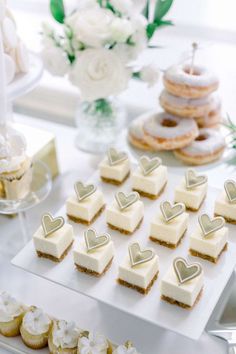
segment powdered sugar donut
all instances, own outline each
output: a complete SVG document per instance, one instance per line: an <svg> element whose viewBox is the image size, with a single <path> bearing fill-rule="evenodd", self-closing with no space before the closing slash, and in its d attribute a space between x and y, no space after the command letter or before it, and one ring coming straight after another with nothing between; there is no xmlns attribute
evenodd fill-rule
<svg viewBox="0 0 236 354"><path fill-rule="evenodd" d="M4 55L5 61L6 77L6 82L7 84L11 83L14 78L16 71L16 67L15 63L11 57L9 55L5 54Z"/></svg>
<svg viewBox="0 0 236 354"><path fill-rule="evenodd" d="M198 128L196 122L191 118L182 118L172 115L168 113L163 112L158 114L153 114L149 119L145 121L143 125L144 137L146 143L156 150L174 150L185 146L190 144L198 135Z"/></svg>
<svg viewBox="0 0 236 354"><path fill-rule="evenodd" d="M15 53L16 64L18 68L19 71L23 73L27 73L29 69L29 57L27 49L24 44L20 41L19 42L16 48Z"/></svg>
<svg viewBox="0 0 236 354"><path fill-rule="evenodd" d="M216 160L220 158L224 151L225 147L225 140L223 136L217 131L213 129L209 129L205 128L206 129L200 129L198 137L188 146L181 149L176 150L174 153L176 157L186 163L194 165L201 165L209 163Z"/></svg>
<svg viewBox="0 0 236 354"><path fill-rule="evenodd" d="M188 98L198 98L206 96L213 92L218 88L219 84L218 77L205 67L195 65L193 70L193 74L190 74L190 65L185 63L172 66L168 69L166 71L163 78L164 84L167 91L176 96Z"/></svg>
<svg viewBox="0 0 236 354"><path fill-rule="evenodd" d="M2 26L3 40L6 51L7 51L13 48L16 48L18 40L17 37L16 28L15 24L11 18L9 17L5 17L2 22Z"/></svg>
<svg viewBox="0 0 236 354"><path fill-rule="evenodd" d="M141 116L133 121L132 122L129 127L128 132L128 139L131 144L135 147L142 150L149 151L153 150L146 142L144 139L144 135L143 126L144 123L147 119L149 115L145 114L146 115Z"/></svg>

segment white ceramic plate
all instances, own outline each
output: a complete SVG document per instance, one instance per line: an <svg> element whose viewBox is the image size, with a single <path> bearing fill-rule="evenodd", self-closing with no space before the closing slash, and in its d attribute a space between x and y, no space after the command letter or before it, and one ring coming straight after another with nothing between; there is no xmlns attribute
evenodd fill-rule
<svg viewBox="0 0 236 354"><path fill-rule="evenodd" d="M26 347L21 340L21 337L9 338L3 337L5 336L0 335L0 349L1 347L7 350L11 353L18 354L35 354L37 351L37 354L49 354L49 352L48 348L35 351L36 350L31 349ZM0 351L1 353L1 348Z"/></svg>
<svg viewBox="0 0 236 354"><path fill-rule="evenodd" d="M164 199L173 200L173 191L175 186L179 181L181 177L173 174L169 174L169 181L164 194L156 201L143 199L145 206L145 217L140 229L131 236L126 236L108 229L105 222L105 212L101 215L93 225L99 232L109 231L115 244L116 255L111 268L104 277L98 279L79 272L75 269L72 252L59 264L37 257L34 248L32 241L12 260L12 264L25 270L75 291L83 294L136 317L194 339L198 339L203 331L210 316L234 269L236 262L236 247L235 226L229 224L230 238L228 251L223 253L217 265L188 255L189 241L189 236L196 226L198 213L190 213L190 224L182 243L176 250L171 250L165 247L157 245L149 240L149 226L151 220L158 210L160 201ZM199 303L190 311L169 304L161 300L159 287L160 281L167 269L172 265L172 260L177 256L187 257L189 261L199 261L202 265L205 273L204 290ZM132 290L117 284L118 265L123 259L127 251L128 245L137 240L144 247L153 247L156 251L160 258L160 270L159 277L148 295L144 296ZM110 185L101 182L97 172L91 179L104 193L107 205L113 200L115 192L119 190L130 191L130 179L120 188ZM212 215L216 196L220 192L216 189L209 187L208 195L199 213L207 212ZM87 226L72 223L77 240L83 240L83 233ZM65 210L63 206L57 215L65 215ZM73 193L73 187L68 189L68 194Z"/></svg>

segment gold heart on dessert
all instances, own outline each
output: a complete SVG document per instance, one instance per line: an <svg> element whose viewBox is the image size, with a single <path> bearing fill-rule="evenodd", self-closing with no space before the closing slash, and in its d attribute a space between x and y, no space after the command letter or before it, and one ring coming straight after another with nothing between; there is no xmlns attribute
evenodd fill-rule
<svg viewBox="0 0 236 354"><path fill-rule="evenodd" d="M110 148L108 151L108 158L110 165L115 165L120 163L121 162L122 162L128 158L128 155L124 152L119 152L114 148Z"/></svg>
<svg viewBox="0 0 236 354"><path fill-rule="evenodd" d="M135 203L135 202L139 200L139 193L137 192L132 192L127 195L124 194L126 193L121 192L117 192L115 196L117 202L121 210L122 210L130 206Z"/></svg>
<svg viewBox="0 0 236 354"><path fill-rule="evenodd" d="M110 241L110 235L106 233L100 236L99 237L94 229L88 229L88 230L84 232L84 236L86 245L88 252L101 247L109 243Z"/></svg>
<svg viewBox="0 0 236 354"><path fill-rule="evenodd" d="M224 184L224 186L229 202L233 204L236 203L236 182L232 180L227 180Z"/></svg>
<svg viewBox="0 0 236 354"><path fill-rule="evenodd" d="M170 202L169 201L165 201L160 204L160 209L165 220L168 222L173 219L182 214L185 210L185 205L182 203L177 203L172 206Z"/></svg>
<svg viewBox="0 0 236 354"><path fill-rule="evenodd" d="M203 233L204 237L205 237L214 232L215 232L220 229L224 226L225 222L224 218L220 216L212 219L206 214L202 214L204 215L199 216L199 223Z"/></svg>
<svg viewBox="0 0 236 354"><path fill-rule="evenodd" d="M206 175L197 175L196 171L192 169L188 169L185 174L186 186L187 189L192 189L203 184L207 183L208 178L207 177Z"/></svg>
<svg viewBox="0 0 236 354"><path fill-rule="evenodd" d="M89 196L93 194L96 190L96 188L93 184L87 185L85 185L81 182L79 181L74 184L74 188L79 202L85 199Z"/></svg>
<svg viewBox="0 0 236 354"><path fill-rule="evenodd" d="M189 264L187 262L184 258L180 257L178 257L174 259L173 264L174 270L178 279L180 284L182 284L186 282L195 278L201 274L202 270L202 268L200 264L199 263L195 263Z"/></svg>
<svg viewBox="0 0 236 354"><path fill-rule="evenodd" d="M160 158L156 157L152 158L152 159L146 156L142 156L139 161L139 164L142 171L145 176L151 173L152 172L161 165L162 161Z"/></svg>
<svg viewBox="0 0 236 354"><path fill-rule="evenodd" d="M60 217L53 218L50 213L45 213L42 217L42 225L45 237L49 236L50 235L61 228L62 228L65 223L65 222L64 218L60 216Z"/></svg>
<svg viewBox="0 0 236 354"><path fill-rule="evenodd" d="M134 267L140 264L146 263L147 262L153 259L154 255L154 253L151 249L147 249L142 251L140 247L139 243L135 242L129 246L129 253L131 265L131 267Z"/></svg>

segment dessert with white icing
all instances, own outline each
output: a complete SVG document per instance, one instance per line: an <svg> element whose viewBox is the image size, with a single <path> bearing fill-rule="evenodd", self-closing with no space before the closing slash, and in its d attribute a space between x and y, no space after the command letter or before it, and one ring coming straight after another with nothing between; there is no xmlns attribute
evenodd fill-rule
<svg viewBox="0 0 236 354"><path fill-rule="evenodd" d="M143 125L146 119L148 119L149 115L153 113L147 113L149 114L145 114L133 120L129 126L128 131L128 139L131 144L132 145L137 148L143 150L148 151L152 151L152 149L147 143L145 140L144 132L143 129Z"/></svg>
<svg viewBox="0 0 236 354"><path fill-rule="evenodd" d="M105 207L104 197L101 191L96 189L96 188L93 184L85 185L81 182L76 182L74 188L75 186L75 195L69 197L66 202L66 212L68 217L75 222L89 225L95 221L97 217L101 214Z"/></svg>
<svg viewBox="0 0 236 354"><path fill-rule="evenodd" d="M217 262L223 252L227 250L228 232L228 228L224 226L225 222L223 217L217 217L212 219L206 214L204 214L199 217L199 227L194 231L190 237L190 251L191 255L205 259L214 263L218 263Z"/></svg>
<svg viewBox="0 0 236 354"><path fill-rule="evenodd" d="M118 283L122 285L135 290L143 294L147 294L150 290L157 278L159 271L159 258L152 249L141 249L139 243L135 242L129 246L129 254L125 258L122 264L119 266Z"/></svg>
<svg viewBox="0 0 236 354"><path fill-rule="evenodd" d="M107 155L103 161L101 162L99 166L100 174L102 181L116 185L119 185L123 183L128 177L130 173L130 162L128 156L125 152L121 152L111 147L108 151Z"/></svg>
<svg viewBox="0 0 236 354"><path fill-rule="evenodd" d="M215 202L215 208L214 210L215 216L222 216L228 222L234 224L236 224L236 182L233 180L227 180L224 185L224 191L221 192L217 198Z"/></svg>
<svg viewBox="0 0 236 354"><path fill-rule="evenodd" d="M139 200L140 198L138 192L133 192L126 194L120 191L115 196L115 200L112 204L107 207L106 212L106 221L109 227L122 233L127 234L131 234L135 232L141 224L144 214L144 207L143 202Z"/></svg>
<svg viewBox="0 0 236 354"><path fill-rule="evenodd" d="M176 186L175 191L174 198L175 202L181 202L185 204L186 208L192 211L198 211L202 204L205 198L207 193L208 185L207 180L208 180L206 175L198 175L194 169L188 169L185 174L185 178L183 178L178 186Z"/></svg>
<svg viewBox="0 0 236 354"><path fill-rule="evenodd" d="M20 331L22 339L25 345L33 349L40 349L46 347L48 344L48 339L52 321L47 314L46 314L40 309L32 306L24 315Z"/></svg>
<svg viewBox="0 0 236 354"><path fill-rule="evenodd" d="M19 335L20 333L20 328L25 311L25 307L23 305L10 295L3 291L0 295L0 334L1 334L7 337L14 337Z"/></svg>
<svg viewBox="0 0 236 354"><path fill-rule="evenodd" d="M184 258L178 257L173 262L173 264L164 276L161 281L160 291L161 293L161 298L171 304L177 305L183 308L192 308L197 302L200 298L202 292L204 279L203 270L199 263L193 263L189 264Z"/></svg>
<svg viewBox="0 0 236 354"><path fill-rule="evenodd" d="M74 234L72 225L65 223L63 217L57 217L53 218L49 213L43 214L41 225L38 229L33 236L34 245L38 256L46 258L52 260L56 262L60 262L66 256L70 249L73 243L74 239Z"/></svg>
<svg viewBox="0 0 236 354"><path fill-rule="evenodd" d="M188 226L189 216L185 211L185 207L183 203L177 203L173 205L168 201L165 201L160 204L160 210L154 218L151 223L150 230L150 238L152 241L169 248L176 248L180 243L186 231Z"/></svg>
<svg viewBox="0 0 236 354"><path fill-rule="evenodd" d="M92 331L88 332L89 331L84 331L80 333L78 344L78 350L77 354L88 353L88 354L92 353L101 354L109 354L113 353L111 344L109 342L106 338L106 337L98 333Z"/></svg>
<svg viewBox="0 0 236 354"><path fill-rule="evenodd" d="M141 354L139 353L138 352L133 345L131 341L127 341L124 345L119 345L113 352L113 354Z"/></svg>
<svg viewBox="0 0 236 354"><path fill-rule="evenodd" d="M74 250L74 262L78 270L85 273L95 276L99 277L105 274L110 267L114 256L114 248L113 243L109 234L105 233L99 236L94 229L89 229L84 232L84 241L80 241Z"/></svg>
<svg viewBox="0 0 236 354"><path fill-rule="evenodd" d="M132 189L137 192L141 195L149 198L154 199L158 198L163 191L167 182L167 167L162 165L162 161L157 157L150 159L146 156L142 156L139 161L139 167L133 172L131 176L132 182Z"/></svg>
<svg viewBox="0 0 236 354"><path fill-rule="evenodd" d="M48 343L50 354L56 354L60 353L65 354L77 354L78 341L79 337L79 330L74 322L69 322L62 320L54 320L53 322L52 329L50 333Z"/></svg>

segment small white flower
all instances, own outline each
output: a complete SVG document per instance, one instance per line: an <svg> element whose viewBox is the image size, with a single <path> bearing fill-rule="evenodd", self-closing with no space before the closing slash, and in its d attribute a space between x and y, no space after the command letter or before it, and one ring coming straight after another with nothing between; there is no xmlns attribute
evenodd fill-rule
<svg viewBox="0 0 236 354"><path fill-rule="evenodd" d="M41 56L43 60L45 68L53 75L58 76L63 76L68 72L69 68L69 62L67 57L63 50L61 48L53 46L48 46L41 52Z"/></svg>
<svg viewBox="0 0 236 354"><path fill-rule="evenodd" d="M125 43L129 37L133 34L134 30L132 24L129 20L120 18L115 18L111 25L111 35L112 39L116 42Z"/></svg>
<svg viewBox="0 0 236 354"><path fill-rule="evenodd" d="M81 354L98 354L105 353L107 352L108 344L106 339L104 336L94 332L89 332L88 338L86 337L81 337L79 340L79 344L78 344L80 351Z"/></svg>
<svg viewBox="0 0 236 354"><path fill-rule="evenodd" d="M160 70L156 68L156 67L152 65L148 65L143 67L140 72L140 76L141 80L148 84L148 87L151 87L155 85L158 81L160 77Z"/></svg>
<svg viewBox="0 0 236 354"><path fill-rule="evenodd" d="M123 345L122 345L117 348L116 349L114 352L114 354L139 354L135 348L133 347L127 348L127 346Z"/></svg>
<svg viewBox="0 0 236 354"><path fill-rule="evenodd" d="M146 0L110 0L110 2L114 7L114 8L122 14L130 17L134 16L142 12L146 3Z"/></svg>

